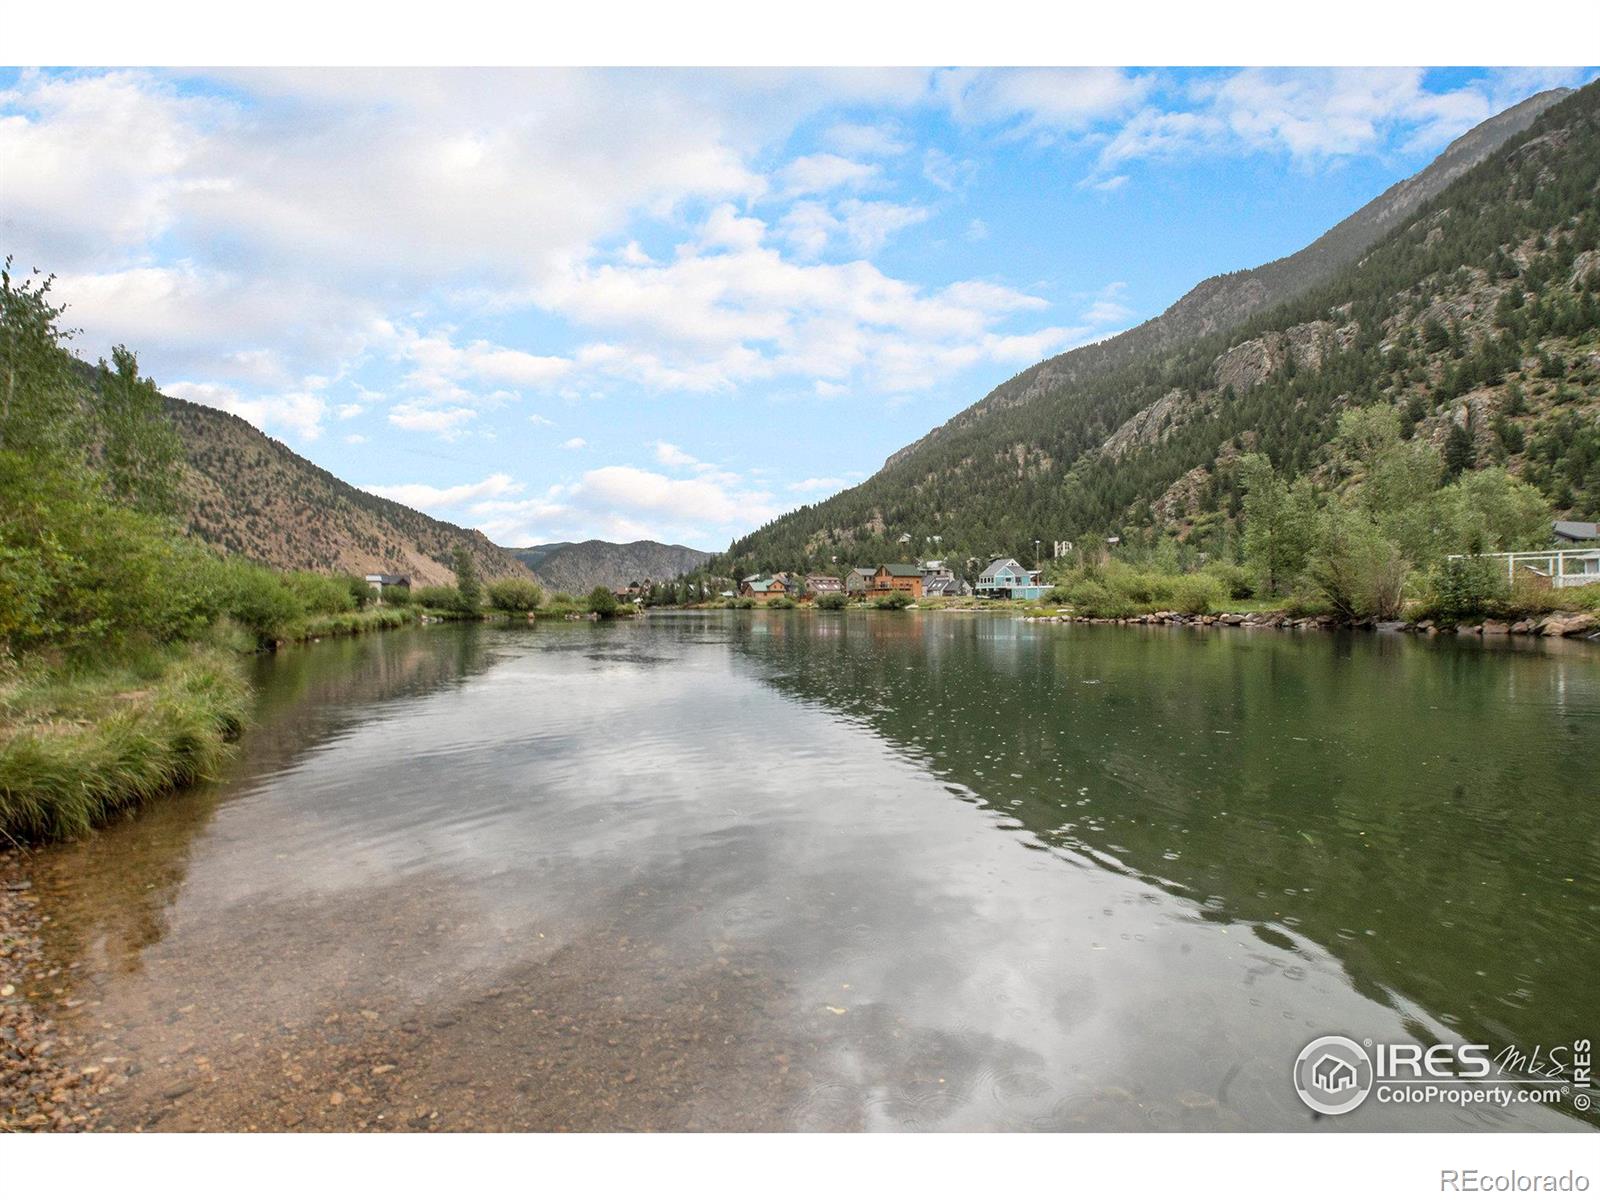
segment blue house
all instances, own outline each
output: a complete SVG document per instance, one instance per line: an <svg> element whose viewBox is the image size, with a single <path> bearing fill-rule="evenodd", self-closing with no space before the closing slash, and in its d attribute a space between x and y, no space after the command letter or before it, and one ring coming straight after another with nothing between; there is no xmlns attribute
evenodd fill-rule
<svg viewBox="0 0 1600 1200"><path fill-rule="evenodd" d="M1049 588L1041 581L1039 572L1026 570L1014 558L994 559L978 578L975 590L977 595L985 597L1035 600L1041 598Z"/></svg>

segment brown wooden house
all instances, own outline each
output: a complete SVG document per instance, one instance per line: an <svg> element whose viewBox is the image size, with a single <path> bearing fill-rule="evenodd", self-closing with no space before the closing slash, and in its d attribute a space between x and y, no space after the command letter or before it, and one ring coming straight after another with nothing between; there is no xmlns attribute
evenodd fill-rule
<svg viewBox="0 0 1600 1200"><path fill-rule="evenodd" d="M891 563L878 566L870 579L867 590L868 599L902 592L917 600L923 596L923 574L921 568L915 564Z"/></svg>

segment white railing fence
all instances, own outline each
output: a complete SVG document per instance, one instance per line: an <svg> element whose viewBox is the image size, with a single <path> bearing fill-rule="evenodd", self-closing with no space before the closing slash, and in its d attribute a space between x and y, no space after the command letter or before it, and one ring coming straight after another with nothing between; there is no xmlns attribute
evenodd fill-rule
<svg viewBox="0 0 1600 1200"><path fill-rule="evenodd" d="M1558 588L1600 583L1600 550L1592 549L1537 551L1487 554L1477 556L1449 555L1450 560L1472 557L1504 561L1508 579L1514 582L1519 568L1550 582L1551 586Z"/></svg>

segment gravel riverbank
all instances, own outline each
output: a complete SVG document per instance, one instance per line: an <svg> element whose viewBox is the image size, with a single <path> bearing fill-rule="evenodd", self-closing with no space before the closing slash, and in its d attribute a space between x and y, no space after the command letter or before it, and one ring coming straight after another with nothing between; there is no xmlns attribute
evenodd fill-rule
<svg viewBox="0 0 1600 1200"><path fill-rule="evenodd" d="M93 1127L99 1111L96 1105L103 1067L80 1068L69 1064L76 1058L71 1040L35 1004L47 996L59 999L59 977L43 965L42 931L45 921L27 875L27 859L15 849L0 852L0 1132L81 1130Z"/></svg>

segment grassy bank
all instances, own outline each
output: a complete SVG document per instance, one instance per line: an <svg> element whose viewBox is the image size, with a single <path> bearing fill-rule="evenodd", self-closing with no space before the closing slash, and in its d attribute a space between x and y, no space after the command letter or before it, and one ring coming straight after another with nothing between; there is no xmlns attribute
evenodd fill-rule
<svg viewBox="0 0 1600 1200"><path fill-rule="evenodd" d="M117 811L189 783L216 768L243 725L250 699L241 656L225 647L167 646L125 656L115 664L31 665L0 678L0 832L17 841L56 839L82 834Z"/></svg>

